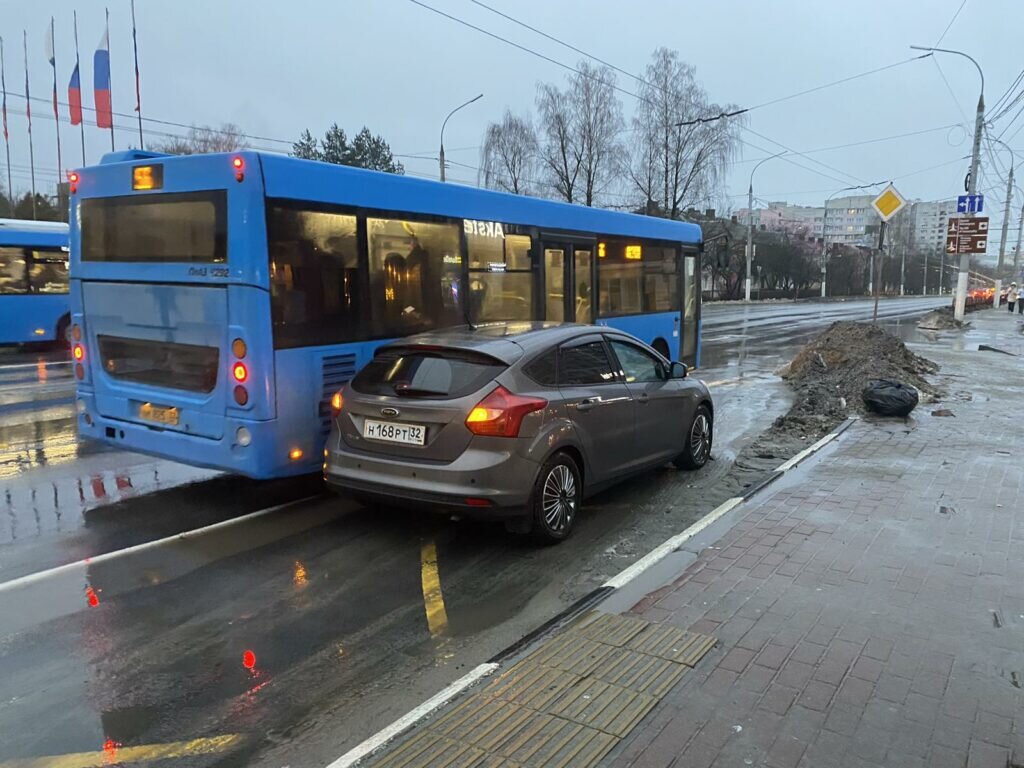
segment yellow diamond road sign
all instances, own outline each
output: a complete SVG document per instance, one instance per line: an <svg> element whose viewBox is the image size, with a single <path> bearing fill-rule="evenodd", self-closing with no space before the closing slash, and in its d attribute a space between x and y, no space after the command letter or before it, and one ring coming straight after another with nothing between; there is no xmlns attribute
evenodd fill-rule
<svg viewBox="0 0 1024 768"><path fill-rule="evenodd" d="M883 192L871 202L873 206L883 221L887 221L893 217L897 212L903 208L906 203L905 199L901 196L892 184L889 184Z"/></svg>

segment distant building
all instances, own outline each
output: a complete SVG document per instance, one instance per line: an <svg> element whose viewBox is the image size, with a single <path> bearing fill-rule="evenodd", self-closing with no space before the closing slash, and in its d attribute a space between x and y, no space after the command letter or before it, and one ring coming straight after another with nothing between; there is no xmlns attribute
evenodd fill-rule
<svg viewBox="0 0 1024 768"><path fill-rule="evenodd" d="M912 222L911 242L915 251L924 254L933 255L941 253L945 246L945 234L949 218L956 217L956 200L920 202L913 203L911 212Z"/></svg>

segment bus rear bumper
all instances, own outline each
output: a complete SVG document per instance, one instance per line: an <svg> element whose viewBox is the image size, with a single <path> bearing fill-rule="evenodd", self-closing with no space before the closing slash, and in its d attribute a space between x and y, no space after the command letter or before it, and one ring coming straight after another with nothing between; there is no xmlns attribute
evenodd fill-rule
<svg viewBox="0 0 1024 768"><path fill-rule="evenodd" d="M319 452L312 450L293 460L289 455L278 456L277 445L280 441L274 421L252 421L225 417L223 438L213 439L98 415L92 394L80 390L77 395L79 412L77 420L80 437L92 439L118 448L199 467L244 475L256 479L267 479L311 473L321 469ZM238 444L236 434L242 426L252 435L248 446Z"/></svg>

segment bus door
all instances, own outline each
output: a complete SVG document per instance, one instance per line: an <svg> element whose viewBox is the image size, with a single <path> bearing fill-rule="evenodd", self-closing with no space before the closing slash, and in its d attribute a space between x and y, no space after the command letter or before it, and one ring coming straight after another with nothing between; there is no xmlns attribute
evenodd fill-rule
<svg viewBox="0 0 1024 768"><path fill-rule="evenodd" d="M543 238L543 261L545 308L545 320L563 322L593 323L594 318L593 290L594 280L593 242L584 240L571 241Z"/></svg>
<svg viewBox="0 0 1024 768"><path fill-rule="evenodd" d="M696 251L684 249L680 251L681 269L678 270L680 285L682 328L679 345L679 359L689 367L698 367L700 360L699 350L700 300L700 254Z"/></svg>

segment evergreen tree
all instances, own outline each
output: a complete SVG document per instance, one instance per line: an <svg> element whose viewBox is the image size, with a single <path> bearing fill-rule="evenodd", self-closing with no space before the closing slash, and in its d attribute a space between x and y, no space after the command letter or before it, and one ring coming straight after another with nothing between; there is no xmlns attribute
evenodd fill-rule
<svg viewBox="0 0 1024 768"><path fill-rule="evenodd" d="M381 136L373 136L365 125L352 142L352 165L359 167L399 174L404 174L404 166L395 160L388 144Z"/></svg>
<svg viewBox="0 0 1024 768"><path fill-rule="evenodd" d="M326 131L322 140L318 142L307 128L293 145L292 155L296 157L399 174L404 174L404 168L400 162L396 161L387 142L380 135L373 135L365 125L350 143L345 131L335 123Z"/></svg>
<svg viewBox="0 0 1024 768"><path fill-rule="evenodd" d="M293 144L292 155L297 158L313 160L322 160L322 154L319 149L317 141L307 128L301 135L299 140Z"/></svg>

